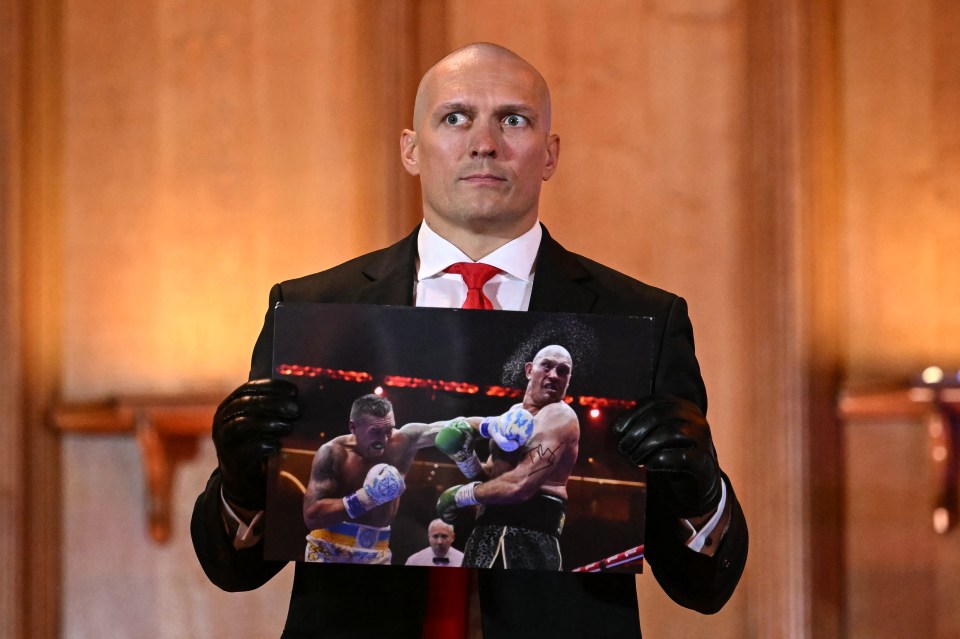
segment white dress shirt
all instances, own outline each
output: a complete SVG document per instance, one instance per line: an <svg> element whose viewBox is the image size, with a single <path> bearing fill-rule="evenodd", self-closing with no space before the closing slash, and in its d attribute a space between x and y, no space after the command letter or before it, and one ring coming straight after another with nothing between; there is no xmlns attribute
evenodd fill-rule
<svg viewBox="0 0 960 639"><path fill-rule="evenodd" d="M491 302L495 310L523 311L528 310L533 283L535 262L542 235L542 228L537 221L530 230L479 260L479 262L496 267L502 271L494 276L483 286L483 293ZM420 227L417 240L418 246L419 264L415 284L415 306L422 307L461 308L466 298L468 288L460 275L445 273L444 269L456 263L474 261L458 248L437 234L424 222Z"/></svg>
<svg viewBox="0 0 960 639"><path fill-rule="evenodd" d="M455 548L449 548L447 554L448 563L436 563L434 560L435 555L431 546L427 547L415 553L409 557L405 564L409 566L432 566L459 567L462 565L463 553Z"/></svg>

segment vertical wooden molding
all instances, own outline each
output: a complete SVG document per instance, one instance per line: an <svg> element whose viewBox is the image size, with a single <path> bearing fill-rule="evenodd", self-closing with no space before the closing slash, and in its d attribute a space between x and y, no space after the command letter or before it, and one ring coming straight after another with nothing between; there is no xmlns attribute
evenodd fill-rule
<svg viewBox="0 0 960 639"><path fill-rule="evenodd" d="M0 617L13 637L24 636L24 617L22 613L24 575L21 570L22 544L24 526L23 471L24 450L23 439L24 424L22 409L22 348L19 311L21 298L19 237L22 201L20 189L22 148L20 125L23 110L22 97L25 0L0 3L0 297L4 302L0 307L0 351L3 355L3 365L0 370L0 494Z"/></svg>
<svg viewBox="0 0 960 639"><path fill-rule="evenodd" d="M380 91L386 91L387 103L392 105L390 119L391 131L388 138L392 144L387 160L390 183L387 194L387 205L390 212L390 242L405 235L421 219L421 203L417 179L406 173L401 164L399 140L401 130L411 127L414 100L418 81L419 25L418 2L401 2L377 8L369 20L376 32L376 40L381 48L380 66L382 71Z"/></svg>
<svg viewBox="0 0 960 639"><path fill-rule="evenodd" d="M447 40L445 16L445 3L434 0L412 0L405 2L359 6L358 24L363 32L362 41L371 45L363 54L371 59L368 78L359 80L362 91L375 96L387 107L383 153L383 171L386 182L384 219L388 236L386 240L392 242L406 234L422 217L422 205L418 179L407 174L400 163L399 138L401 130L411 127L414 101L419 80L424 71L447 52Z"/></svg>
<svg viewBox="0 0 960 639"><path fill-rule="evenodd" d="M800 146L802 198L800 212L799 273L800 313L806 323L802 336L801 385L804 395L803 427L806 433L804 478L808 489L806 515L809 530L805 558L809 565L810 619L813 637L832 638L846 636L844 521L845 451L842 427L837 414L837 399L845 364L841 340L846 294L843 277L843 247L841 133L840 129L842 92L840 73L838 1L799 3L802 33L800 55Z"/></svg>
<svg viewBox="0 0 960 639"><path fill-rule="evenodd" d="M937 166L935 180L938 203L946 210L960 211L960 40L957 36L960 25L960 3L953 0L934 0L931 13L935 16L933 38L933 121Z"/></svg>
<svg viewBox="0 0 960 639"><path fill-rule="evenodd" d="M401 131L412 126L413 107L418 83L424 71L447 52L446 3L433 0L411 0L407 2L363 4L355 4L353 20L358 37L356 90L360 107L369 110L369 119L377 129L375 137L364 139L364 148L357 151L359 162L380 179L381 195L369 197L366 207L371 223L377 223L382 233L374 235L380 245L399 239L422 219L422 205L418 179L407 174L401 165L399 141Z"/></svg>
<svg viewBox="0 0 960 639"><path fill-rule="evenodd" d="M357 163L371 175L370 191L361 194L360 211L375 228L366 239L373 240L376 248L395 241L407 233L420 219L420 199L416 179L407 174L400 161L400 134L402 129L410 127L418 74L417 69L418 2L356 3L350 21L355 32L356 50L354 57L354 85L355 103L362 112L369 135L357 140L358 147L354 149Z"/></svg>
<svg viewBox="0 0 960 639"><path fill-rule="evenodd" d="M749 563L760 568L749 572L750 619L747 625L762 637L810 637L807 614L809 586L804 569L805 555L802 466L804 450L797 371L799 355L797 345L791 338L796 335L795 264L791 242L796 236L796 203L790 189L795 178L796 130L791 130L793 111L790 92L795 75L782 50L796 34L784 24L786 17L764 3L747 4L747 121L745 146L745 175L748 233L744 300L754 300L750 319L754 325L752 350L753 377L766 383L754 393L752 435L756 448L766 453L755 458L749 484L752 494L745 511L752 530Z"/></svg>
<svg viewBox="0 0 960 639"><path fill-rule="evenodd" d="M19 563L22 585L19 596L25 636L39 638L59 636L61 563L60 450L57 434L45 424L46 412L57 395L60 361L60 284L62 276L61 238L62 228L62 117L61 3L57 0L24 3L23 94L21 128L22 196L19 214L21 270L20 336L22 347L22 424L24 469L21 475L24 515L20 528L22 552Z"/></svg>
<svg viewBox="0 0 960 639"><path fill-rule="evenodd" d="M749 625L761 637L840 637L843 629L842 441L833 406L840 373L839 325L841 297L837 166L837 58L835 49L836 9L834 2L810 3L793 0L772 5L755 2L747 4L748 95L745 182L750 229L746 247L745 307L752 308L754 342L751 346L756 395L754 399L752 507L747 514L752 526L750 562L760 568L750 573L751 607Z"/></svg>

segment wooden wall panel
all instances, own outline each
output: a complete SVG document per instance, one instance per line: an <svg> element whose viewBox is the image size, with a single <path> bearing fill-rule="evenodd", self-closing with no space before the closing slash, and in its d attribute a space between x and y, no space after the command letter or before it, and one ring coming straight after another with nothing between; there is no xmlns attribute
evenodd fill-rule
<svg viewBox="0 0 960 639"><path fill-rule="evenodd" d="M847 296L843 328L843 355L850 384L875 380L903 380L930 364L960 366L960 273L955 260L960 239L960 66L960 4L938 0L881 2L853 0L841 4L841 55L844 98L842 104L843 239L846 259L843 270ZM955 636L959 630L956 611L957 540L955 531L939 537L931 529L930 512L935 496L925 424L902 422L847 424L847 488L844 536L847 552L848 636L897 637L907 634L931 637Z"/></svg>
<svg viewBox="0 0 960 639"><path fill-rule="evenodd" d="M859 421L846 425L846 447L850 452L845 544L850 558L848 564L849 615L846 636L891 639L908 636L943 639L960 636L960 610L957 606L957 594L960 590L960 550L955 531L945 535L935 533L931 524L931 511L941 487L930 462L930 440L923 420L887 420L877 422Z"/></svg>
<svg viewBox="0 0 960 639"><path fill-rule="evenodd" d="M250 592L226 593L211 585L196 560L188 530L191 505L216 462L212 444L207 441L192 463L179 466L172 499L178 506L173 517L173 534L169 542L161 547L146 535L143 493L145 489L141 471L141 454L133 438L117 436L97 437L71 435L64 439L64 475L70 479L63 490L63 514L70 531L60 539L66 561L64 580L63 625L66 636L81 638L122 637L153 639L181 639L185 637L231 637L242 639L279 636L285 620L294 573L289 567L260 588Z"/></svg>
<svg viewBox="0 0 960 639"><path fill-rule="evenodd" d="M391 241L412 227L412 182L400 180L397 137L408 113L415 82L388 45L405 50L402 11L374 13L371 3L209 3L94 3L72 0L66 13L66 258L71 266L66 275L64 392L70 400L113 393L231 387L244 376L266 304L266 294L274 282L328 267Z"/></svg>
<svg viewBox="0 0 960 639"><path fill-rule="evenodd" d="M960 150L960 132L960 79L956 62L960 53L958 8L955 2L909 2L902 0L890 3L844 2L843 58L846 99L843 114L845 156L843 170L846 177L845 230L850 298L847 331L849 374L852 379L903 376L931 364L960 365L960 269L956 269L956 248L960 243Z"/></svg>
<svg viewBox="0 0 960 639"><path fill-rule="evenodd" d="M398 162L399 130L409 122L418 71L416 60L399 54L417 50L415 4L373 2L123 3L70 0L62 18L64 57L64 246L62 330L64 399L72 401L121 393L189 391L231 387L245 377L272 283L322 269L398 238L414 225L415 184ZM133 637L144 628L145 636L263 636L279 633L288 605L291 570L252 594L229 595L209 584L194 557L187 529L192 503L215 463L211 449L178 469L171 543L161 548L147 540L139 461L132 440L70 438L65 443L65 521L78 531L65 540L64 621L72 636L102 636L108 627ZM115 606L120 591L126 595L126 606Z"/></svg>

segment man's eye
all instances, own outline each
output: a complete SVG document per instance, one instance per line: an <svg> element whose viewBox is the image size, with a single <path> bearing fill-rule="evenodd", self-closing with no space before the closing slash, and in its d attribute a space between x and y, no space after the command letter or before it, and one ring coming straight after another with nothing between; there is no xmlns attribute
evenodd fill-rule
<svg viewBox="0 0 960 639"><path fill-rule="evenodd" d="M465 115L461 113L452 113L445 116L444 121L447 125L456 126L466 123L467 119Z"/></svg>
<svg viewBox="0 0 960 639"><path fill-rule="evenodd" d="M523 116L515 114L506 116L503 121L506 126L511 127L516 127L525 126L529 124L529 122L527 118Z"/></svg>

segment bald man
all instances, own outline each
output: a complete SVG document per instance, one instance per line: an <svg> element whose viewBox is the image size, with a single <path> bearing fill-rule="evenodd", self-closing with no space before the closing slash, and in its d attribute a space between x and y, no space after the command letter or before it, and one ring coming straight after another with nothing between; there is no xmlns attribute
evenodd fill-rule
<svg viewBox="0 0 960 639"><path fill-rule="evenodd" d="M428 546L410 556L404 565L414 566L461 567L464 553L451 546L455 540L455 531L453 527L439 519L434 519L428 526Z"/></svg>
<svg viewBox="0 0 960 639"><path fill-rule="evenodd" d="M438 513L443 520L453 524L459 508L480 505L480 514L466 544L464 566L483 568L518 568L560 571L562 563L559 541L566 512L567 482L578 457L580 430L577 415L564 400L573 370L572 358L565 347L558 345L549 345L540 350L524 367L528 382L522 402L515 407L524 409L533 415L533 432L524 446L508 452L494 444L487 465L491 479L450 487L442 493L437 504Z"/></svg>
<svg viewBox="0 0 960 639"><path fill-rule="evenodd" d="M249 381L230 394L215 414L212 431L219 464L196 503L191 528L195 551L208 577L224 590L251 590L270 580L287 562L265 560L256 523L264 506L266 458L275 453L299 414L295 386L270 378L275 304L281 301L463 307L469 291L463 278L448 269L455 264L484 263L496 272L481 290L494 310L588 313L654 317L651 396L637 398L638 407L616 425L622 453L647 469L646 557L660 586L677 603L708 614L719 610L734 592L747 557L747 526L729 479L720 471L705 417L706 395L696 356L686 302L676 295L648 285L564 249L539 222L540 189L557 171L561 139L551 131L551 102L546 82L535 68L513 52L491 43L475 43L451 52L426 72L418 88L412 127L400 133L400 160L406 171L420 180L423 222L402 241L319 273L273 286L264 325L254 350ZM638 637L641 630L633 575L590 576L556 572L479 570L478 576L483 633L487 639L614 637ZM421 638L427 604L425 571L298 563L283 637L386 637Z"/></svg>

